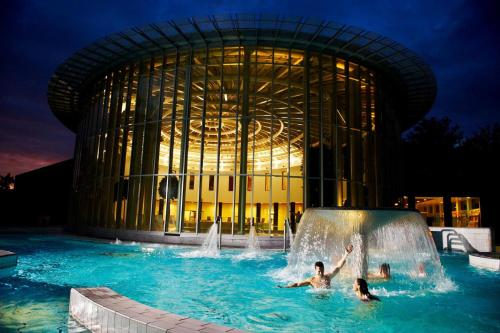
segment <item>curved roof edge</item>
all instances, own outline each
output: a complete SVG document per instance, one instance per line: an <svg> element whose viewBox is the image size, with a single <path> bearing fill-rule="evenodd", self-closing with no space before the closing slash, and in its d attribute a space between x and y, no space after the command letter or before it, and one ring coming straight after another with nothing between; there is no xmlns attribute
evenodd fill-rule
<svg viewBox="0 0 500 333"><path fill-rule="evenodd" d="M269 45L334 53L343 58L355 61L390 77L402 86L405 93L406 111L401 126L405 129L416 123L430 110L436 95L436 79L431 69L420 57L404 46L384 36L359 28L326 21L303 18L292 18L275 15L236 14L203 17L164 22L137 27L102 38L75 53L57 68L48 85L48 102L51 109L58 119L69 128L75 131L77 125L81 90L99 74L129 60L161 52L183 49L238 45Z"/></svg>

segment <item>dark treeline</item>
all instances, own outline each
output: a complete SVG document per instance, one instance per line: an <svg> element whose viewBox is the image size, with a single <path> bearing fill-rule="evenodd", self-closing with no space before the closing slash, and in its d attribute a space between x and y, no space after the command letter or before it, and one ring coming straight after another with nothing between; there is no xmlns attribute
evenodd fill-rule
<svg viewBox="0 0 500 333"><path fill-rule="evenodd" d="M500 124L497 123L480 129L469 137L465 137L459 126L452 124L449 118L433 118L424 119L415 126L403 137L401 149L402 157L403 185L405 189L421 190L446 191L453 190L476 191L488 189L494 185L498 185L500 170Z"/></svg>

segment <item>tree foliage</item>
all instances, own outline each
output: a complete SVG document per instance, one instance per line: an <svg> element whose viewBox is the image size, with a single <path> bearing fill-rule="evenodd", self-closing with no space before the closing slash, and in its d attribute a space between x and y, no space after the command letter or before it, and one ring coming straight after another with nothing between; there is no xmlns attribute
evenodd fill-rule
<svg viewBox="0 0 500 333"><path fill-rule="evenodd" d="M440 119L434 117L422 119L406 136L402 142L402 165L405 175L403 179L404 188L419 191L432 189L438 191L449 187L455 176L457 162L460 158L457 149L463 141L463 134L459 127L453 124L449 118L444 118ZM427 185L432 183L432 188Z"/></svg>
<svg viewBox="0 0 500 333"><path fill-rule="evenodd" d="M470 183L477 183L483 188L491 188L497 190L500 183L500 124L497 123L492 125L481 128L470 137L466 139L458 150L462 158L461 168L464 178L467 178Z"/></svg>
<svg viewBox="0 0 500 333"><path fill-rule="evenodd" d="M441 191L445 192L454 191L489 191L493 184L498 184L500 166L499 162L500 150L500 123L481 128L470 136L465 139L459 126L453 124L449 118L437 118L433 117L424 119L416 125L402 140L402 167L405 172L403 183L405 191Z"/></svg>
<svg viewBox="0 0 500 333"><path fill-rule="evenodd" d="M15 179L8 172L8 174L4 176L0 176L0 191L9 191L14 190L15 184Z"/></svg>
<svg viewBox="0 0 500 333"><path fill-rule="evenodd" d="M450 119L446 117L440 119L433 117L429 118L425 118L414 126L409 132L405 141L407 144L427 149L431 148L431 151L441 150L451 151L461 144L463 138L463 134L458 125L453 125Z"/></svg>
<svg viewBox="0 0 500 333"><path fill-rule="evenodd" d="M160 182L158 189L160 195L163 199L167 199L167 195L169 199L176 199L178 195L178 188L179 184L178 180L176 176L167 176L169 177L164 177ZM168 187L168 194L167 191L167 182L169 182L170 183Z"/></svg>

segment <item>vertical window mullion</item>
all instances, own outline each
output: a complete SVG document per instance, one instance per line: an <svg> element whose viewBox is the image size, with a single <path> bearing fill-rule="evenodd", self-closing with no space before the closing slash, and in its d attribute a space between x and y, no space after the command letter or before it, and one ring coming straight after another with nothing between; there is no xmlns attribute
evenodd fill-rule
<svg viewBox="0 0 500 333"><path fill-rule="evenodd" d="M128 120L130 116L131 100L132 87L133 83L134 72L135 70L134 65L131 65L129 69L128 79L127 86L127 93L125 111L124 121L123 128L123 136L122 140L121 155L119 177L119 181L117 191L117 205L115 221L117 229L123 217L121 213L122 209L122 194L126 190L121 186L125 187L125 181L123 178L125 175L126 162L127 148L127 143L130 125ZM128 190L128 182L127 184L127 192Z"/></svg>
<svg viewBox="0 0 500 333"><path fill-rule="evenodd" d="M320 207L324 207L324 190L325 186L324 181L325 183L324 176L324 136L323 121L324 117L323 98L323 64L322 62L323 58L322 54L318 54L319 62L319 86L318 84L319 89L318 93L319 103L319 112L320 122L319 126L320 134L319 140L320 138Z"/></svg>
<svg viewBox="0 0 500 333"><path fill-rule="evenodd" d="M201 219L202 204L203 164L204 156L205 128L206 116L207 96L208 74L208 46L205 50L204 73L204 86L203 93L202 120L200 139L200 156L199 167L198 190L197 197L198 199L196 217L196 223L195 230L197 234L199 231Z"/></svg>
<svg viewBox="0 0 500 333"><path fill-rule="evenodd" d="M269 175L270 179L269 188L269 194L268 215L268 234L271 234L272 220L271 208L273 201L273 141L274 120L275 116L275 48L273 47L272 59L271 84L271 117L270 148L270 160L269 164L270 170Z"/></svg>
<svg viewBox="0 0 500 333"><path fill-rule="evenodd" d="M255 65L253 92L253 113L252 120L253 124L252 137L252 160L251 189L251 193L250 216L250 225L254 218L254 206L255 172L255 149L256 137L255 133L256 129L257 104L257 84L258 80L257 76L258 72L258 54L260 50L256 49L255 54L255 58L254 67Z"/></svg>
<svg viewBox="0 0 500 333"><path fill-rule="evenodd" d="M155 205L157 194L156 188L156 184L158 177L158 168L160 153L160 143L162 123L163 106L164 92L164 85L165 75L167 64L167 57L166 54L162 54L161 75L159 79L159 88L158 105L157 116L155 120L156 124L156 129L154 138L152 143L154 148L152 152L153 163L152 168L153 173L151 183L152 181L151 192L151 202L149 208L150 221L149 226L149 231L153 230L152 229L152 220L155 220Z"/></svg>
<svg viewBox="0 0 500 333"><path fill-rule="evenodd" d="M236 117L235 134L235 143L234 145L235 149L233 177L233 186L232 205L231 234L234 235L235 214L236 208L236 185L237 171L238 149L238 137L239 117L240 107L239 109L240 103L240 76L241 56L241 52L242 48L239 44L238 53L237 78L237 103L236 112L235 119Z"/></svg>
<svg viewBox="0 0 500 333"><path fill-rule="evenodd" d="M180 186L181 191L179 197L177 211L178 211L177 222L177 227L179 231L183 231L186 194L187 167L188 163L189 137L190 113L191 85L192 69L193 49L191 49L185 65L184 93L183 94L184 101L183 110L182 126L183 130L181 137L181 151L179 176L181 177Z"/></svg>
<svg viewBox="0 0 500 333"><path fill-rule="evenodd" d="M218 191L219 193L220 171L220 154L221 136L222 116L223 98L224 82L223 84L224 77L223 73L224 59L224 46L222 46L221 51L220 77L219 97L218 124L217 132L216 167L215 191L214 196L214 217L217 218L217 216L222 216L222 212L218 212L219 198Z"/></svg>
<svg viewBox="0 0 500 333"><path fill-rule="evenodd" d="M93 159L94 163L93 178L93 187L92 192L95 197L98 189L99 171L99 158L101 154L100 145L102 139L101 135L102 131L103 122L102 118L104 113L103 111L104 95L105 92L101 91L104 89L106 82L101 82L100 85L99 92L98 105L96 111L95 117L96 121L96 130L94 134L94 154ZM94 224L99 224L97 213L97 209L99 202L96 198L91 204L91 209L90 213L91 219Z"/></svg>
<svg viewBox="0 0 500 333"><path fill-rule="evenodd" d="M291 117L290 115L291 109L291 60L292 57L290 48L288 52L287 73L287 105L288 103L287 112L287 211L286 215L288 220L291 221L290 210L291 206L290 201L290 170L291 172L290 165L291 160L290 155L290 142L291 138L290 134L291 124Z"/></svg>
<svg viewBox="0 0 500 333"><path fill-rule="evenodd" d="M346 145L347 156L348 162L347 179L347 192L346 197L347 203L347 207L352 207L352 177L353 169L351 151L351 119L350 115L351 113L349 79L350 81L349 68L349 61L344 61L345 87L345 105L346 112L345 112L347 136Z"/></svg>
<svg viewBox="0 0 500 333"><path fill-rule="evenodd" d="M179 65L179 50L176 50L175 71L173 86L173 95L172 104L171 123L170 130L169 147L169 151L168 172L166 186L166 191L167 195L165 206L166 204L166 212L165 216L166 222L164 222L164 232L168 231L168 227L170 220L170 199L168 194L170 190L171 181L171 177L175 177L172 174L173 169L172 165L173 161L173 154L175 134L176 111L177 105L177 93Z"/></svg>
<svg viewBox="0 0 500 333"><path fill-rule="evenodd" d="M303 105L304 109L304 116L303 120L304 128L304 148L303 159L304 173L303 171L304 197L303 201L304 203L304 209L309 208L310 204L310 193L311 186L309 178L310 169L310 165L311 161L309 161L310 157L309 147L310 143L310 121L309 117L310 111L310 97L309 74L309 53L306 49L304 52L304 76L303 81L304 101Z"/></svg>

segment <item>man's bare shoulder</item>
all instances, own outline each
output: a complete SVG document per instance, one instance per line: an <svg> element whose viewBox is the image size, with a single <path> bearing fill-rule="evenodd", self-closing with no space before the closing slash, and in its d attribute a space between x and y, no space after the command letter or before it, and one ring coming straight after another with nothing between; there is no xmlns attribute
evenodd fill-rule
<svg viewBox="0 0 500 333"><path fill-rule="evenodd" d="M324 276L329 279L331 279L339 272L335 271L331 271L333 272L325 273L325 275Z"/></svg>

